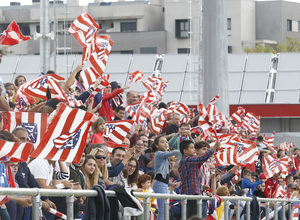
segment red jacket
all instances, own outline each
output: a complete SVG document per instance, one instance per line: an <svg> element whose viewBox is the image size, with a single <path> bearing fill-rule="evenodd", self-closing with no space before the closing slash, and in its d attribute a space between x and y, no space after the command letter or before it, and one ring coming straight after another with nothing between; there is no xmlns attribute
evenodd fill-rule
<svg viewBox="0 0 300 220"><path fill-rule="evenodd" d="M106 117L107 121L112 121L114 116L113 112L112 103L112 98L113 98L119 94L119 93L123 92L123 89L118 89L109 94L105 94L104 92L102 99L102 105L99 110L99 115L102 117Z"/></svg>
<svg viewBox="0 0 300 220"><path fill-rule="evenodd" d="M266 197L267 198L271 198L270 194L271 196L272 195L278 184L278 178L274 179L270 178L265 182L266 188L265 186L264 194ZM271 191L271 194L270 193Z"/></svg>

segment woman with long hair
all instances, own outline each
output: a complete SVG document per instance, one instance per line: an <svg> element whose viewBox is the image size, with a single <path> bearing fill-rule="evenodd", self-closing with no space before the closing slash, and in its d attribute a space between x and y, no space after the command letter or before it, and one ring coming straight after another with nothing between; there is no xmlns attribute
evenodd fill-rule
<svg viewBox="0 0 300 220"><path fill-rule="evenodd" d="M95 157L97 166L99 170L100 174L100 178L99 183L103 182L107 184L105 185L109 184L105 181L108 179L108 172L106 159L106 155L103 149L99 148L95 148L91 150L90 155L93 155Z"/></svg>
<svg viewBox="0 0 300 220"><path fill-rule="evenodd" d="M139 164L136 158L132 157L133 158L130 158L127 164L123 170L123 174L125 181L124 180L125 186L123 186L127 189L131 189L133 190L137 189L137 185L139 172Z"/></svg>
<svg viewBox="0 0 300 220"><path fill-rule="evenodd" d="M177 188L179 185L179 183L169 183L169 157L172 156L176 155L180 155L180 151L178 150L168 151L169 146L167 140L165 136L159 135L154 140L154 145L152 145L152 150L155 151L155 158L154 156L155 164L155 176L154 178L155 180L153 184L153 189L155 193L168 193L168 185L172 185L173 188ZM157 200L158 206L158 215L157 219L159 220L163 220L165 214L170 214L168 213L164 213L164 201L163 199L159 199Z"/></svg>
<svg viewBox="0 0 300 220"><path fill-rule="evenodd" d="M86 189L88 189L93 186L98 184L99 179L100 175L100 172L97 165L96 158L92 155L87 155L83 164L81 168L83 173L85 177L86 183Z"/></svg>

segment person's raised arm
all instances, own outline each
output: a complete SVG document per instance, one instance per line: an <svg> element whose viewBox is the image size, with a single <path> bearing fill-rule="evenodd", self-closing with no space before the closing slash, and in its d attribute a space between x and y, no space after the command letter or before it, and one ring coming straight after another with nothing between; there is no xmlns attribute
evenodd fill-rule
<svg viewBox="0 0 300 220"><path fill-rule="evenodd" d="M83 66L82 68L82 65L78 65L70 75L67 80L63 88L63 90L67 93L69 93L69 90L75 79L77 73L82 70Z"/></svg>

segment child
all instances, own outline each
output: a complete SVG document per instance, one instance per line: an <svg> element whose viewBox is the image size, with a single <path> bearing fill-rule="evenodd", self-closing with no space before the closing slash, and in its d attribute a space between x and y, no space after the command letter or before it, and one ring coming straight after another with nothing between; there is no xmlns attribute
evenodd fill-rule
<svg viewBox="0 0 300 220"><path fill-rule="evenodd" d="M248 188L249 190L246 196L248 196L248 197L253 195L253 193L258 185L262 184L263 182L263 180L260 180L256 182L255 183L251 182L251 174L252 172L248 169L244 169L243 173L242 188L243 189L244 189Z"/></svg>
<svg viewBox="0 0 300 220"><path fill-rule="evenodd" d="M215 145L200 156L196 156L195 146L193 141L189 140L185 140L180 143L180 151L182 155L183 155L179 165L179 171L181 180L181 184L180 188L182 194L191 195L201 195L201 191L200 174L198 166L202 164L209 159L212 154L218 149L220 145L220 143L218 140ZM188 215L187 218L197 214L197 209L196 200L188 200L187 205L187 211Z"/></svg>
<svg viewBox="0 0 300 220"><path fill-rule="evenodd" d="M125 108L122 106L117 106L114 111L114 114L115 116L113 121L122 120L124 119L125 115Z"/></svg>
<svg viewBox="0 0 300 220"><path fill-rule="evenodd" d="M142 189L142 192L152 193L153 191L152 187L151 189L152 183L152 179L150 175L146 174L143 174L138 177L138 184L137 184L139 189ZM156 206L155 203L156 203L155 199L151 198L150 201L150 210L154 213L155 211L155 207L154 209L153 205Z"/></svg>
<svg viewBox="0 0 300 220"><path fill-rule="evenodd" d="M153 184L153 189L155 193L168 193L168 185L172 185L175 189L176 188L178 187L179 183L175 183L169 184L169 157L174 155L178 155L181 153L177 150L169 151L167 151L169 146L166 137L159 135L154 140L153 151L157 151L155 153L155 181ZM163 199L159 199L157 200L158 206L158 215L157 219L160 220L164 220L164 216L169 213L164 213L164 201Z"/></svg>
<svg viewBox="0 0 300 220"><path fill-rule="evenodd" d="M104 139L103 134L105 130L105 122L103 118L102 117L98 117L92 124L91 126L93 134L90 136L90 140L91 140L90 144L97 144L104 143Z"/></svg>

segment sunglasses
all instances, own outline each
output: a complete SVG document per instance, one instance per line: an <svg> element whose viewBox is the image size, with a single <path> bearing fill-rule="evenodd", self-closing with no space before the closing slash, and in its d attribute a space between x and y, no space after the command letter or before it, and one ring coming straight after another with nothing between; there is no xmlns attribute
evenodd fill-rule
<svg viewBox="0 0 300 220"><path fill-rule="evenodd" d="M95 158L98 159L106 159L106 156L100 155L96 155Z"/></svg>

